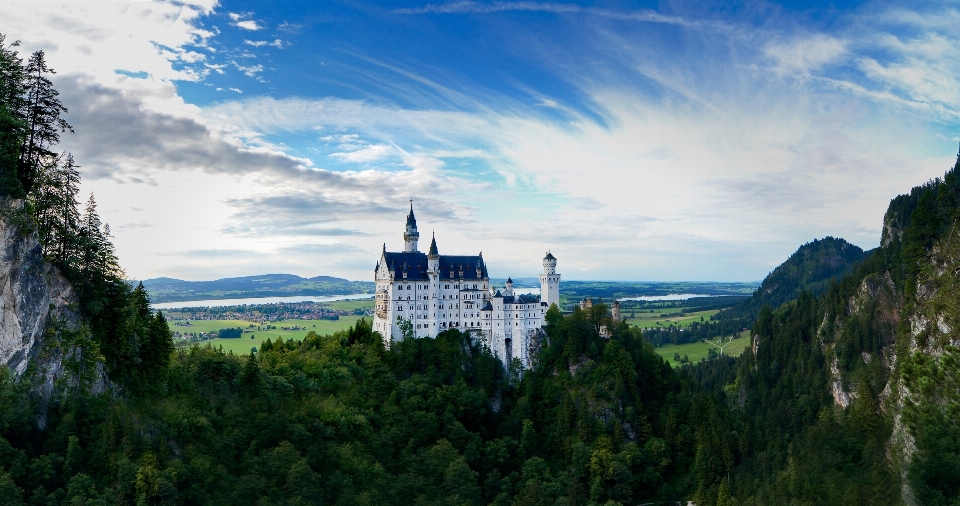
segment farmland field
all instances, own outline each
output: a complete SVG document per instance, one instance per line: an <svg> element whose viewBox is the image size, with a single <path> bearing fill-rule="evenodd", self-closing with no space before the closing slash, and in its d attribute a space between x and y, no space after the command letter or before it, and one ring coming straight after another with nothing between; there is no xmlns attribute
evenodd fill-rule
<svg viewBox="0 0 960 506"><path fill-rule="evenodd" d="M654 351L670 363L673 367L678 367L682 364L674 360L674 354L678 354L682 357L687 356L692 364L708 357L708 350L711 349L718 351L721 349L716 344L721 338L715 338L705 342L692 343L675 345L666 345L654 348ZM738 337L733 339L729 336L722 338L723 354L735 357L739 356L750 344L749 331L744 331Z"/></svg>
<svg viewBox="0 0 960 506"><path fill-rule="evenodd" d="M232 351L237 354L248 354L252 347L258 347L265 338L274 339L278 338L301 340L311 331L315 332L320 335L327 335L354 325L362 316L342 316L338 321L320 320L286 320L259 325L248 322L235 320L213 320L191 321L191 326L178 326L172 321L168 322L171 330L175 332L203 333L217 331L221 329L239 327L245 330L240 338L218 338L200 342L201 345L209 343L216 347L222 345L225 351ZM301 327L305 330L282 330L282 327ZM372 317L366 317L369 322ZM267 329L267 325L274 328Z"/></svg>
<svg viewBox="0 0 960 506"><path fill-rule="evenodd" d="M361 317L371 321L372 316L340 316L338 321L324 320L286 319L281 321L264 323L257 323L233 319L199 320L189 320L190 326L179 325L173 318L179 316L184 317L184 313L174 310L164 311L168 319L168 325L172 332L187 333L207 333L229 328L242 328L244 333L238 338L219 338L201 341L201 345L210 344L216 347L222 346L225 351L232 351L236 354L248 354L252 347L259 347L263 339L276 339L277 338L301 340L311 331L321 335L327 335L354 325ZM351 311L358 309L372 309L375 303L371 298L364 300L349 300L329 302L322 304L332 309ZM299 327L303 330L283 330L283 327ZM176 343L184 342L175 338Z"/></svg>
<svg viewBox="0 0 960 506"><path fill-rule="evenodd" d="M670 326L671 324L678 327L688 327L693 321L709 321L711 316L715 315L719 310L710 310L686 313L681 312L682 308L660 308L629 310L623 310L621 316L625 317L628 324L642 328L665 328Z"/></svg>

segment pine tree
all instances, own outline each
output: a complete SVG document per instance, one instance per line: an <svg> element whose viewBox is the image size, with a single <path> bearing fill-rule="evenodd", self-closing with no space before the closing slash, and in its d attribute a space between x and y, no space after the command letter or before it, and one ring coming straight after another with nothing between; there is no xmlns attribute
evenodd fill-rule
<svg viewBox="0 0 960 506"><path fill-rule="evenodd" d="M735 506L738 504L731 494L728 487L726 478L720 484L717 496L716 506Z"/></svg>
<svg viewBox="0 0 960 506"><path fill-rule="evenodd" d="M18 177L25 193L30 194L34 189L43 160L57 156L49 149L60 141L60 133L68 131L73 132L72 127L60 116L68 111L58 98L59 94L48 77L56 72L47 66L43 51L37 51L31 55L26 66L27 110L25 116L28 132L26 141L22 147L18 163Z"/></svg>
<svg viewBox="0 0 960 506"><path fill-rule="evenodd" d="M259 364L255 352L250 352L242 370L242 380L244 385L251 388L256 387L260 380L259 376L260 372Z"/></svg>
<svg viewBox="0 0 960 506"><path fill-rule="evenodd" d="M67 268L74 267L79 248L80 220L77 197L79 191L80 175L71 153L64 153L41 171L37 186L32 199L40 240L47 258Z"/></svg>
<svg viewBox="0 0 960 506"><path fill-rule="evenodd" d="M27 128L23 115L25 109L26 83L25 70L17 52L13 48L19 46L18 40L5 46L5 36L0 33L0 196L8 196L22 199L24 193L17 176L18 160L21 148L26 139Z"/></svg>
<svg viewBox="0 0 960 506"><path fill-rule="evenodd" d="M81 244L83 251L81 269L85 271L91 276L96 276L105 279L122 279L122 273L110 239L109 226L103 226L96 209L97 205L93 194L91 193L86 205L81 227Z"/></svg>
<svg viewBox="0 0 960 506"><path fill-rule="evenodd" d="M166 321L160 311L155 316L147 318L146 324L142 327L142 341L138 349L139 371L136 373L146 388L154 388L164 381L174 349L172 334Z"/></svg>

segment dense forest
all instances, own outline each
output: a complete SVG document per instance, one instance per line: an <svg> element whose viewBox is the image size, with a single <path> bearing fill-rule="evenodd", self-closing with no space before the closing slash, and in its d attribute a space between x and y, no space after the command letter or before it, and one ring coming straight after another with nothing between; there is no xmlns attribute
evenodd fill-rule
<svg viewBox="0 0 960 506"><path fill-rule="evenodd" d="M77 193L79 170L71 155L52 150L70 128L41 51L25 61L0 36L0 187L4 219L39 238L45 259L62 271L76 288L81 325L51 328L49 340L70 352L65 377L48 396L40 394L29 371L20 377L0 367L0 505L280 504L621 505L692 500L699 506L790 504L959 504L960 354L953 329L960 328L960 176L960 162L945 175L893 200L885 216L882 246L866 254L833 238L813 244L836 260L823 267L784 268L783 296L736 318L751 318L753 346L737 359L722 357L673 369L653 351L650 335L611 319L603 304L565 314L550 307L543 343L532 369L502 363L468 335L452 330L431 339L409 339L386 347L367 321L332 335L264 343L257 352L239 356L208 346L174 350L163 314L151 312L149 291L126 281L92 197L81 213ZM732 320L703 322L703 333Z"/></svg>
<svg viewBox="0 0 960 506"><path fill-rule="evenodd" d="M693 343L721 336L729 336L740 332L747 323L744 319L725 319L717 321L693 322L687 327L679 327L672 324L666 327L650 328L643 331L644 338L656 346L662 346L668 344L678 344Z"/></svg>

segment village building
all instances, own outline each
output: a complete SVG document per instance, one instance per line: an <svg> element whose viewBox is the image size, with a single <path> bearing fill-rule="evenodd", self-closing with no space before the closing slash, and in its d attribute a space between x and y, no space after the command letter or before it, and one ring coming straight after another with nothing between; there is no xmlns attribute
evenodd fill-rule
<svg viewBox="0 0 960 506"><path fill-rule="evenodd" d="M380 333L387 346L404 338L406 326L410 337L431 338L450 328L466 332L486 346L506 364L517 358L525 368L532 364L531 350L536 348L545 320L546 311L551 304L559 304L559 286L561 275L556 272L556 258L548 251L543 261L544 272L540 275L541 295L515 293L513 280L509 277L503 289L496 289L491 285L487 267L481 255L441 255L434 236L426 255L418 250L419 234L411 202L404 233L404 252L387 252L385 243L375 270L376 302L374 330Z"/></svg>

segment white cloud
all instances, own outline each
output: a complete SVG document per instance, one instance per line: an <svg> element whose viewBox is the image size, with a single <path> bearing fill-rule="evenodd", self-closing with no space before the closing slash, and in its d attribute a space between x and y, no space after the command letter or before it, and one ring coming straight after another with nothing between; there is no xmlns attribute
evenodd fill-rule
<svg viewBox="0 0 960 506"><path fill-rule="evenodd" d="M777 62L780 71L799 72L804 73L819 70L825 66L840 61L847 53L847 42L840 39L822 34L814 34L783 41L779 41L768 44L765 48L765 53Z"/></svg>
<svg viewBox="0 0 960 506"><path fill-rule="evenodd" d="M249 77L257 77L257 74L263 71L263 65L261 64L247 66L241 65L235 61L231 63L233 63L235 67Z"/></svg>
<svg viewBox="0 0 960 506"><path fill-rule="evenodd" d="M156 87L163 87L163 82L171 80L198 80L204 67L193 65L204 61L204 55L183 48L190 44L201 44L214 34L195 24L199 17L210 13L216 2L189 1L184 3L111 1L107 0L93 2L8 0L0 4L0 17L3 21L3 31L12 39L22 39L24 53L44 48L51 66L61 73L80 72L94 77L101 83L122 86L113 70L122 69L132 72L147 72ZM175 69L171 62L183 63L183 67ZM139 88L146 84L135 83Z"/></svg>
<svg viewBox="0 0 960 506"><path fill-rule="evenodd" d="M263 26L259 25L256 21L252 20L245 20L234 23L234 26L245 30L252 31L257 31L263 29Z"/></svg>
<svg viewBox="0 0 960 506"><path fill-rule="evenodd" d="M283 49L283 43L280 39L276 39L272 42L266 41L260 41L244 40L244 43L251 46L256 47L270 46L275 47L279 49Z"/></svg>
<svg viewBox="0 0 960 506"><path fill-rule="evenodd" d="M383 160L391 156L396 155L397 151L391 146L380 144L363 147L354 151L331 153L329 156L340 159L342 161L356 163L365 163Z"/></svg>

